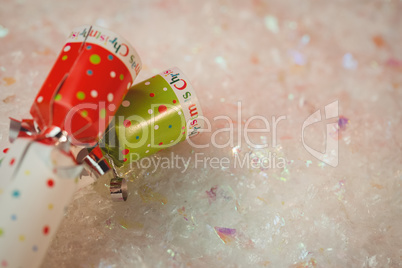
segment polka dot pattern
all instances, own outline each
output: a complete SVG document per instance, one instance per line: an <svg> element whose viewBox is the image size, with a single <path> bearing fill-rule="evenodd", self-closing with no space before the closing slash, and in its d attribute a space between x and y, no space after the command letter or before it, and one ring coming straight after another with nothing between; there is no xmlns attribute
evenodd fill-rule
<svg viewBox="0 0 402 268"><path fill-rule="evenodd" d="M184 140L185 136L181 128L185 123L178 97L170 84L159 75L156 76L131 87L116 114L117 118L120 116L127 119L116 123L116 134L118 137L123 130L125 139L120 140L119 144L144 144L138 148L125 145L126 147L119 150L115 150L108 148L108 153L116 163L124 164L124 153L131 151L138 153L140 157L148 156L168 146L172 146L174 141L178 142ZM137 115L145 120L146 124L133 120L127 120L133 115ZM151 135L155 138L151 141ZM148 128L146 133L144 127Z"/></svg>
<svg viewBox="0 0 402 268"><path fill-rule="evenodd" d="M52 146L35 142L29 146L24 159L20 160L16 158L18 165L8 166L2 166L4 174L15 174L15 178L9 182L2 196L2 202L0 202L0 210L3 215L0 220L0 266L7 264L8 267L39 267L35 260L35 256L42 248L44 253L51 241L51 236L54 230L51 226L58 226L64 214L63 208L67 205L75 191L75 185L72 179L62 179L56 176L53 171L43 159L50 159L54 147ZM11 158L12 156L26 148L30 141L26 139L17 139L9 150L7 157ZM61 161L69 166L74 165L74 161L67 156L61 156ZM37 157L37 152L41 152L41 157ZM19 166L18 171L14 170ZM32 216L34 211L35 218Z"/></svg>

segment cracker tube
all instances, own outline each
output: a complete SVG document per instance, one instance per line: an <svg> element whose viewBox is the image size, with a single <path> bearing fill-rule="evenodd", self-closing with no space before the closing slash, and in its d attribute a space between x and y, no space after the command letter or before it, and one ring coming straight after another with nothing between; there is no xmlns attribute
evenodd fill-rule
<svg viewBox="0 0 402 268"><path fill-rule="evenodd" d="M103 133L132 83L141 67L140 59L134 49L118 35L99 27L83 26L73 30L57 60L36 97L31 109L32 120L12 120L10 137L14 142L1 166L0 193L0 265L8 267L36 267L40 265L53 236L61 222L64 211L75 191L77 178L82 170L82 166L75 160L72 151L74 145L96 144Z"/></svg>
<svg viewBox="0 0 402 268"><path fill-rule="evenodd" d="M131 163L145 157L199 134L204 122L201 107L194 90L188 78L184 75L182 71L175 67L167 70L135 85L130 89L117 112L114 119L108 128L104 136L99 143L100 147L110 160L112 165L118 168L129 168ZM114 191L118 190L118 182L112 180L111 187L112 197Z"/></svg>

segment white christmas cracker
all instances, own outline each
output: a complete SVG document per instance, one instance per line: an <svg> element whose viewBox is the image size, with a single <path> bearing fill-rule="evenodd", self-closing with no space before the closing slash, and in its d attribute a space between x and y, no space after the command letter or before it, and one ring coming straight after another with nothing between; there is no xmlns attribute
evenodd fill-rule
<svg viewBox="0 0 402 268"><path fill-rule="evenodd" d="M90 144L95 144L102 135L141 68L141 61L135 50L123 39L111 31L94 26L83 26L73 30L31 107L32 120L25 120L21 123L12 119L11 135L15 140L0 167L0 267L39 267L48 247L62 219L65 210L75 190L76 180L82 170L82 166L77 163L71 151L74 145L84 146Z"/></svg>

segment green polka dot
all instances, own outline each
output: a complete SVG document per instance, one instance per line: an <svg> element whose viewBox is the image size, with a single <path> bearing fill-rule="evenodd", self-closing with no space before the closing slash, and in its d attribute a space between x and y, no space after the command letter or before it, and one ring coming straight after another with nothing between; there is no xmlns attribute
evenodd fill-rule
<svg viewBox="0 0 402 268"><path fill-rule="evenodd" d="M0 238L4 233L3 228L2 230L0 227Z"/></svg>
<svg viewBox="0 0 402 268"><path fill-rule="evenodd" d="M76 95L76 97L80 100L84 100L85 98L85 93L81 91L79 91Z"/></svg>
<svg viewBox="0 0 402 268"><path fill-rule="evenodd" d="M81 113L82 118L83 117L87 117L88 116L88 112L85 110L84 109Z"/></svg>
<svg viewBox="0 0 402 268"><path fill-rule="evenodd" d="M100 118L104 119L106 116L106 109L101 109L100 112Z"/></svg>
<svg viewBox="0 0 402 268"><path fill-rule="evenodd" d="M63 61L67 59L69 57L66 55L65 54L62 58Z"/></svg>
<svg viewBox="0 0 402 268"><path fill-rule="evenodd" d="M57 94L55 97L55 101L58 101L62 99L62 95L61 94Z"/></svg>
<svg viewBox="0 0 402 268"><path fill-rule="evenodd" d="M95 54L94 54L90 56L90 61L92 64L96 64L95 65L100 63L101 59L99 55Z"/></svg>
<svg viewBox="0 0 402 268"><path fill-rule="evenodd" d="M121 81L122 80L124 79L124 75L122 74L121 73L119 77Z"/></svg>

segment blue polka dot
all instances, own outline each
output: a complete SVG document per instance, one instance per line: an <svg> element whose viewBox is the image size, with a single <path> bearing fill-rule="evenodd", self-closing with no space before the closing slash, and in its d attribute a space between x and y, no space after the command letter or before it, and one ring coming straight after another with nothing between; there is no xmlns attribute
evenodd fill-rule
<svg viewBox="0 0 402 268"><path fill-rule="evenodd" d="M21 195L20 194L19 190L14 190L12 194L13 197L17 198Z"/></svg>
<svg viewBox="0 0 402 268"><path fill-rule="evenodd" d="M139 139L139 136L136 136L136 139Z"/></svg>
<svg viewBox="0 0 402 268"><path fill-rule="evenodd" d="M32 248L33 251L36 252L38 251L38 248L35 244Z"/></svg>
<svg viewBox="0 0 402 268"><path fill-rule="evenodd" d="M172 128L172 125L169 125L169 128Z"/></svg>
<svg viewBox="0 0 402 268"><path fill-rule="evenodd" d="M89 45L85 48L88 50L89 50L93 47Z"/></svg>
<svg viewBox="0 0 402 268"><path fill-rule="evenodd" d="M107 59L108 57L108 60L113 60L113 56L112 55L108 55Z"/></svg>
<svg viewBox="0 0 402 268"><path fill-rule="evenodd" d="M90 75L94 74L93 73L93 71L91 70L87 70L87 74Z"/></svg>
<svg viewBox="0 0 402 268"><path fill-rule="evenodd" d="M14 214L11 215L11 220L16 221L17 220L17 216Z"/></svg>

